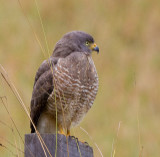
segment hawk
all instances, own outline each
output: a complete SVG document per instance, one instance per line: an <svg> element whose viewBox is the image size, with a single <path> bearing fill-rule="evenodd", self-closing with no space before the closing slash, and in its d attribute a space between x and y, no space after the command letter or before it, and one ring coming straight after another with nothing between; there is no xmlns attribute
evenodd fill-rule
<svg viewBox="0 0 160 157"><path fill-rule="evenodd" d="M41 133L55 133L57 129L61 133L65 134L70 135L70 130L71 126L75 126L79 124L83 118L92 106L98 90L98 77L94 63L92 59L91 55L93 51L99 52L99 48L94 42L93 36L81 31L73 31L64 35L56 44L53 53L50 58L44 61L39 68L36 74L31 101L31 108L30 115L33 122L37 129ZM35 129L32 123L30 125L31 129L31 133L35 133Z"/></svg>

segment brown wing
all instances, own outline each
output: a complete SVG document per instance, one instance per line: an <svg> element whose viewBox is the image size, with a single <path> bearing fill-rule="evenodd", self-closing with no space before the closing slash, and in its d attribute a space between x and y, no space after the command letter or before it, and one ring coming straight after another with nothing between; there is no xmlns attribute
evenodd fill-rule
<svg viewBox="0 0 160 157"><path fill-rule="evenodd" d="M36 74L34 85L35 85L37 81L42 74L47 71L52 67L57 64L57 62L59 58L55 57L53 59L53 57L49 59L44 61L43 62L39 68Z"/></svg>
<svg viewBox="0 0 160 157"><path fill-rule="evenodd" d="M36 74L34 85L31 102L31 110L30 115L32 120L35 125L36 126L41 113L45 110L46 103L49 96L53 90L54 86L53 85L53 73L54 67L57 63L58 59L56 58L50 58L49 60L45 60L41 65ZM35 130L33 126L32 123L30 123L31 131L32 134L33 132L34 134Z"/></svg>

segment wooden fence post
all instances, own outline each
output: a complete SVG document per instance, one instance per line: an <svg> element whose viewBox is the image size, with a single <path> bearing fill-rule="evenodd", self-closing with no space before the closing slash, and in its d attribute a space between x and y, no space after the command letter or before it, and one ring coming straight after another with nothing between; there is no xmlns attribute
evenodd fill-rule
<svg viewBox="0 0 160 157"><path fill-rule="evenodd" d="M70 136L66 138L67 137L61 134L57 134L57 152L56 157L89 157L93 157L93 150L88 144L80 142L75 138ZM26 134L25 137L25 157L46 157L43 149L38 138L37 134L33 133L31 134ZM40 134L49 151L51 155L50 156L46 148L45 149L47 157L55 157L56 141L56 134ZM68 155L69 153L69 156Z"/></svg>

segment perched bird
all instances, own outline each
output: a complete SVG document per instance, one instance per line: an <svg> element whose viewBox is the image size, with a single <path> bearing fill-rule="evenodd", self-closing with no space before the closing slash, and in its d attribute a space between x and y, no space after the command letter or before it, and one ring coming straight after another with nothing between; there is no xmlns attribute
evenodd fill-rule
<svg viewBox="0 0 160 157"><path fill-rule="evenodd" d="M98 77L94 63L92 59L91 55L93 51L99 52L99 48L94 42L93 36L81 31L73 31L66 34L59 40L55 46L53 53L49 59L44 61L39 68L36 74L33 90L31 102L31 110L30 115L33 122L37 129L41 133L55 133L57 128L60 133L70 135L70 130L71 126L78 125L92 106L98 90ZM31 122L31 133L35 133L35 129Z"/></svg>

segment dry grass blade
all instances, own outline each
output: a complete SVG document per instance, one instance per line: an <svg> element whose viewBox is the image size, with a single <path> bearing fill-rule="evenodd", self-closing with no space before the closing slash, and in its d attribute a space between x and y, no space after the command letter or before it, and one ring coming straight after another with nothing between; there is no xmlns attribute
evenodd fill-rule
<svg viewBox="0 0 160 157"><path fill-rule="evenodd" d="M24 150L23 152L20 148L18 148L12 143L8 140L3 137L0 136L0 140L1 139L5 141L10 145L15 148L19 150L17 151L19 151L24 154Z"/></svg>
<svg viewBox="0 0 160 157"><path fill-rule="evenodd" d="M93 139L89 134L84 128L80 127L80 128L83 132L87 134L87 135L96 147L98 150L101 156L102 157L103 157L102 151L100 149L96 143L96 141L95 143Z"/></svg>
<svg viewBox="0 0 160 157"><path fill-rule="evenodd" d="M7 127L13 132L13 128L11 127L7 124L0 120L0 123Z"/></svg>
<svg viewBox="0 0 160 157"><path fill-rule="evenodd" d="M15 145L16 146L17 156L19 157L19 153L17 145L16 139L14 139Z"/></svg>
<svg viewBox="0 0 160 157"><path fill-rule="evenodd" d="M140 128L139 113L139 103L137 103L137 125L138 133L138 137L139 151L139 157L142 157L143 149L143 147L141 143L141 139ZM137 92L137 88L136 79L136 75L134 71L134 82L135 94L136 96L134 97L138 97Z"/></svg>
<svg viewBox="0 0 160 157"><path fill-rule="evenodd" d="M21 135L20 134L20 133L11 115L7 107L6 106L6 105L3 99L1 98L2 103L4 106L8 114L10 119L14 126L17 132L23 143L24 143L24 141ZM7 102L7 101L6 100L6 102Z"/></svg>
<svg viewBox="0 0 160 157"><path fill-rule="evenodd" d="M49 51L50 53L49 48L46 35L45 31L42 20L39 9L37 2L37 0L35 0L36 7L40 21L43 33L43 37L44 36L47 49L48 56L50 57L50 54Z"/></svg>
<svg viewBox="0 0 160 157"><path fill-rule="evenodd" d="M139 122L140 124L139 119L139 115L137 110L137 123L138 127L137 125L138 129L138 135L139 149L140 149L139 152L139 157L142 157L143 149L143 145L142 147L141 140L140 130L140 126Z"/></svg>
<svg viewBox="0 0 160 157"><path fill-rule="evenodd" d="M0 142L0 147L2 147L6 149L8 151L14 156L18 157L19 156L14 153L7 147L1 143Z"/></svg>
<svg viewBox="0 0 160 157"><path fill-rule="evenodd" d="M13 144L8 140L3 137L0 136L1 139L5 141L13 147L16 148L17 152L17 155L19 151L20 152L24 154L24 153L21 149L16 146L16 143L15 145ZM4 125L5 126L10 129L14 136L15 139L16 136L14 132L14 129L5 123L1 121L0 122L0 123ZM15 140L14 138L15 142L17 141Z"/></svg>
<svg viewBox="0 0 160 157"><path fill-rule="evenodd" d="M143 147L142 145L139 155L139 157L142 157L143 155Z"/></svg>
<svg viewBox="0 0 160 157"><path fill-rule="evenodd" d="M111 157L115 157L116 149L117 144L116 146L118 138L118 137L121 124L121 120L118 125L118 127L116 136L116 140L113 139L112 148Z"/></svg>
<svg viewBox="0 0 160 157"><path fill-rule="evenodd" d="M23 144L25 144L23 139L16 125L16 124L13 119L4 101L2 97L1 99L2 103L4 106L8 114L10 119L18 134ZM17 143L16 145L16 139L15 142L15 146L18 153ZM11 130L14 135L15 138L15 135L12 127ZM32 153L30 154L34 157L34 155ZM7 104L7 100L6 98L6 102ZM29 151L31 150L28 148L26 148L30 150ZM7 125L6 124L6 126L7 126ZM18 154L18 156L19 156L19 155Z"/></svg>
<svg viewBox="0 0 160 157"><path fill-rule="evenodd" d="M34 30L34 29L28 18L22 5L20 1L21 0L18 0L19 5L24 15L27 20L28 23L34 35L37 42L40 47L42 52L43 52L44 58L45 56L45 52L44 48L43 48L41 43L35 31Z"/></svg>
<svg viewBox="0 0 160 157"><path fill-rule="evenodd" d="M2 71L1 74L4 79L8 85L11 89L14 94L19 101L22 106L23 106L23 108L27 114L30 120L33 125L33 126L35 129L39 139L42 147L44 151L45 155L45 157L46 155L47 157L46 152L43 146L44 145L46 149L50 156L51 157L52 157L52 156L49 151L43 140L40 135L38 131L37 131L35 126L31 119L26 107L23 102L21 98L13 84L12 83L12 87L11 85L8 80L9 79L6 79L5 75L3 75ZM30 22L21 3L20 0L18 0L19 5L24 15L27 20L28 24L29 24L32 31L43 53L43 54L45 58L45 51L42 46L42 44L41 44L39 39L33 28L33 27ZM48 52L49 55L49 50L47 41L43 25L41 17L39 11L38 6L36 0L35 1L37 10L41 23L41 24L43 31L44 35L47 48ZM1 68L3 72L5 72L4 68L0 65L0 69ZM57 151L57 148L56 149Z"/></svg>
<svg viewBox="0 0 160 157"><path fill-rule="evenodd" d="M29 112L26 107L17 90L13 84L10 80L7 74L7 73L1 64L0 65L0 71L1 75L7 84L10 88L13 93L21 105L28 117L33 125L33 126L35 129L41 144L43 150L46 157L47 157L46 151L45 151L44 147L45 147L50 156L51 157L52 157L52 156L49 151L43 140L40 135L36 128L36 127L33 122L30 116ZM14 119L12 119L14 126L16 126L13 120ZM21 136L20 136L23 142L24 144L24 142ZM17 130L19 135L20 135L19 131L16 129Z"/></svg>

